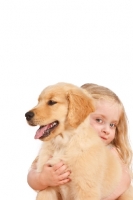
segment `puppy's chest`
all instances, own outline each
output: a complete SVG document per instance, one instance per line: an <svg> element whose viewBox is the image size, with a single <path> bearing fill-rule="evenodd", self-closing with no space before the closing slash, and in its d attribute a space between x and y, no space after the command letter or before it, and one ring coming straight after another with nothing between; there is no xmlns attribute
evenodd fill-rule
<svg viewBox="0 0 133 200"><path fill-rule="evenodd" d="M68 142L70 138L66 137L59 137L51 141L43 143L41 148L39 152L39 156L37 164L37 170L38 172L42 170L43 165L47 163L51 165L52 166L57 163L65 157L67 146L68 148Z"/></svg>

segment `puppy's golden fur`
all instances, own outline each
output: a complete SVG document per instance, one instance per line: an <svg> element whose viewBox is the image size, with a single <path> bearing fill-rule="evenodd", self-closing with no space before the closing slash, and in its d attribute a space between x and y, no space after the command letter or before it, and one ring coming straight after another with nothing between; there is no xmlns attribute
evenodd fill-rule
<svg viewBox="0 0 133 200"><path fill-rule="evenodd" d="M49 187L44 190L37 193L36 200L58 200L60 194L62 200L102 200L111 194L119 183L121 178L121 166L117 160L103 143L97 134L89 124L89 114L94 111L93 101L89 95L82 89L74 85L66 83L58 83L44 89L40 95L38 101L38 105L26 113L26 117L29 124L34 126L39 125L40 127L35 137L41 139L43 142L39 154L37 165L37 171L40 172L44 164L48 163L51 165L55 164L62 160L66 163L72 172L70 177L72 181L64 185L56 187ZM125 197L121 199L129 200L130 198ZM52 156L52 159L48 159Z"/></svg>

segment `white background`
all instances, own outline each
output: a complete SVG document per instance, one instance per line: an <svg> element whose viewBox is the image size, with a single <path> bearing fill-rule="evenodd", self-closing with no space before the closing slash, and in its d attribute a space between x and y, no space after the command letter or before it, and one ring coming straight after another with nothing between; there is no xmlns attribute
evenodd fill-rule
<svg viewBox="0 0 133 200"><path fill-rule="evenodd" d="M35 157L40 146L40 141L34 139L34 135L37 128L28 126L25 119L24 114L37 103L37 99L42 89L51 84L63 81L75 84L79 86L88 82L100 84L108 87L118 94L125 107L129 121L130 127L130 140L133 148L133 125L132 121L133 101L133 76L131 72L133 67L133 0L103 0L48 0L41 0L37 1L33 0L0 0L0 86L1 90L0 95L0 120L1 124L0 139L0 199L3 200L29 200L35 199L35 192L27 185L27 173L31 163Z"/></svg>

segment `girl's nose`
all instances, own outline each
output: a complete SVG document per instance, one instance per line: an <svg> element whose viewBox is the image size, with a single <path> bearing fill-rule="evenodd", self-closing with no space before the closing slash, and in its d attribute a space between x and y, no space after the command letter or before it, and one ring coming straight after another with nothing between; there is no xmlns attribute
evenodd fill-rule
<svg viewBox="0 0 133 200"><path fill-rule="evenodd" d="M109 127L108 126L104 126L102 129L102 132L107 135L109 135Z"/></svg>

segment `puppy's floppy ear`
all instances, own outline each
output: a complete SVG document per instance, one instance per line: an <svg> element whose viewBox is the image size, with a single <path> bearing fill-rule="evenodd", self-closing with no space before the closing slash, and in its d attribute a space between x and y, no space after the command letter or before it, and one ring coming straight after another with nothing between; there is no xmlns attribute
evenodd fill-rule
<svg viewBox="0 0 133 200"><path fill-rule="evenodd" d="M86 93L82 91L82 89L80 90L72 90L68 92L68 102L69 100L68 112L67 121L69 125L73 127L77 127L80 123L84 121L84 120L90 113L94 111L94 108L93 103L91 97L88 96L90 95L84 94Z"/></svg>

